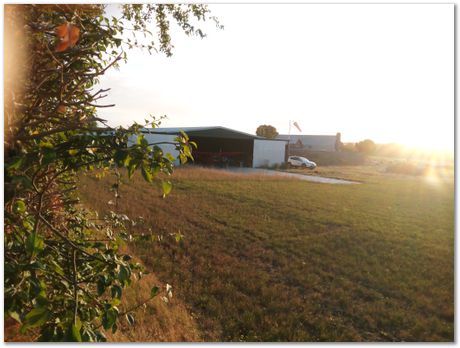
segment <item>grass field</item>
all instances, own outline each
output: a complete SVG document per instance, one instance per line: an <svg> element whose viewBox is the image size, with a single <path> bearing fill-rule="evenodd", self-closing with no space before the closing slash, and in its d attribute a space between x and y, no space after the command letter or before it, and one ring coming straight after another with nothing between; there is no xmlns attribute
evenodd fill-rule
<svg viewBox="0 0 460 348"><path fill-rule="evenodd" d="M196 168L182 168L173 175L174 189L166 199L161 199L159 189L148 185L138 177L123 186L120 210L132 217L142 216L146 222L135 233L153 233L157 242L131 244L130 248L161 281L173 284L174 300L184 302L200 331L199 339L209 341L454 341L454 180L430 181L420 177L409 177L376 173L367 181L365 171L349 172L341 177L361 179L361 185L331 185L281 178L237 175ZM84 203L102 212L108 209L110 179L98 180L92 177L82 177L80 186ZM179 231L185 238L178 244L169 236Z"/></svg>
<svg viewBox="0 0 460 348"><path fill-rule="evenodd" d="M403 176L389 172L388 169L390 165L388 160L384 162L376 165L324 166L319 166L313 170L297 168L289 168L284 170L284 171L306 175L310 175L349 180L353 180L365 183L377 183L384 179L394 179L398 180L403 179L409 179L410 181L411 176ZM445 167L437 169L433 168L427 168L426 173L428 175L423 178L425 182L432 183L440 182L449 183L453 183L454 177L453 167L449 165Z"/></svg>

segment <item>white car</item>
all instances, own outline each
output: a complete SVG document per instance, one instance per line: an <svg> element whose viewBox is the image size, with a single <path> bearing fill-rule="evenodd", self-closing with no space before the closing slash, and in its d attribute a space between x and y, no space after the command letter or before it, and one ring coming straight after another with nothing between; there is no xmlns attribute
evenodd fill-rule
<svg viewBox="0 0 460 348"><path fill-rule="evenodd" d="M316 163L311 161L304 157L296 156L289 156L288 161L288 165L296 167L300 167L304 168L315 169L317 165L316 164Z"/></svg>

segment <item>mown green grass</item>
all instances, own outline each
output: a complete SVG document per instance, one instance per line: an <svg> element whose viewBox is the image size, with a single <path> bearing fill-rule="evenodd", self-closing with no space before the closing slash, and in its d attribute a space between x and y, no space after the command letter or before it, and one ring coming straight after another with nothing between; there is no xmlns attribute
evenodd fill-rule
<svg viewBox="0 0 460 348"><path fill-rule="evenodd" d="M225 341L454 341L454 197L453 182L430 183L421 178L409 178L383 175L369 183L357 185L332 185L282 179L264 179L259 177L225 176L203 170L183 169L177 173L173 192L165 199L159 198L159 190L137 180L123 186L121 210L132 217L143 216L146 222L136 233L145 233L152 227L153 234L165 237L161 242L139 242L131 248L160 279L173 285L176 296L185 301L200 327L203 339ZM87 204L101 211L108 209L106 203L110 198L109 181L84 177L81 186L82 196ZM178 245L168 236L179 231L186 236Z"/></svg>

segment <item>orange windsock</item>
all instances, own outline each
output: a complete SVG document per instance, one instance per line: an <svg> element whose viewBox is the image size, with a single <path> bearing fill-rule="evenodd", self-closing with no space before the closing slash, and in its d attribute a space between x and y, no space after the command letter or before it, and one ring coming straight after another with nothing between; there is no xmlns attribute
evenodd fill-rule
<svg viewBox="0 0 460 348"><path fill-rule="evenodd" d="M298 132L302 132L300 127L299 126L297 122L293 122L293 125L300 131Z"/></svg>

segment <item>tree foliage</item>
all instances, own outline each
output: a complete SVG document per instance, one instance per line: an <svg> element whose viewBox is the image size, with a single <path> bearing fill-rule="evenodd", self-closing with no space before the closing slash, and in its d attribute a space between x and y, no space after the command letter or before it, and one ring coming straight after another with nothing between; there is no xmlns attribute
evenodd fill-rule
<svg viewBox="0 0 460 348"><path fill-rule="evenodd" d="M276 128L270 125L260 125L257 129L256 131L256 135L270 139L275 139L278 134Z"/></svg>
<svg viewBox="0 0 460 348"><path fill-rule="evenodd" d="M376 145L372 140L368 139L366 139L355 144L356 150L359 152L366 154L372 154L374 153L376 149Z"/></svg>
<svg viewBox="0 0 460 348"><path fill-rule="evenodd" d="M344 152L357 152L356 147L356 143L342 143L340 150Z"/></svg>
<svg viewBox="0 0 460 348"><path fill-rule="evenodd" d="M173 48L169 31L170 20L175 21L187 35L205 36L192 22L211 18L205 5L174 5L149 4L145 5L123 5L119 17L108 17L102 5L5 5L5 174L4 213L5 266L4 270L5 316L20 323L22 332L35 328L39 330L41 341L105 341L103 329L115 331L120 320L135 321L131 309L120 310L119 305L125 288L146 271L128 255L120 254L119 247L136 236L130 236L128 227L136 222L115 211L100 217L80 206L76 186L78 173L88 171L113 172L117 180L113 186L116 201L120 198L119 185L123 168L130 177L138 170L147 182L158 183L165 196L171 191L171 184L166 177L172 173L174 159L155 144L149 144L144 136L146 127L157 127L158 121L154 119L127 127L110 128L97 114L97 108L112 106L99 103L109 90L98 87L98 77L127 58L126 49L137 47L151 51L157 50L171 56ZM191 159L193 144L184 133L175 139L181 163ZM159 292L155 287L146 297L146 302ZM148 30L150 21L158 32L154 35ZM140 33L144 39L137 39Z"/></svg>

